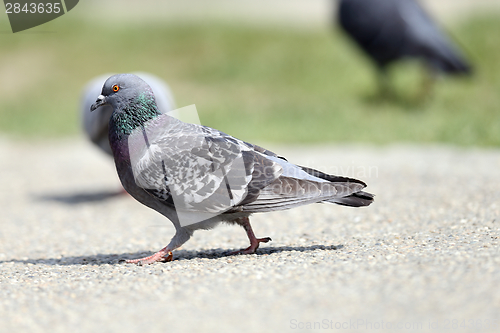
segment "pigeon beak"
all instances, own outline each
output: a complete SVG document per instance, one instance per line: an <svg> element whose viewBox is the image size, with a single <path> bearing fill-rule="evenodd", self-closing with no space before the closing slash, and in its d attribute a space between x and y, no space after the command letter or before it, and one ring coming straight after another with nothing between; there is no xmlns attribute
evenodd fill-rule
<svg viewBox="0 0 500 333"><path fill-rule="evenodd" d="M95 110L99 107L103 105L107 104L105 96L101 95L99 95L95 103L91 105L90 110L91 112Z"/></svg>

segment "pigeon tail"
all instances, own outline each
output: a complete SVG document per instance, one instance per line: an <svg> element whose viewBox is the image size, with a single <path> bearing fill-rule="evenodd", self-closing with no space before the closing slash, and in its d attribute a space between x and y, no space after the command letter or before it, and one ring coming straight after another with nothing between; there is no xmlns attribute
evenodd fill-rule
<svg viewBox="0 0 500 333"><path fill-rule="evenodd" d="M322 201L324 202L333 203L346 206L355 207L361 207L370 205L374 200L374 195L366 192L362 191L358 192L342 198L338 198Z"/></svg>
<svg viewBox="0 0 500 333"><path fill-rule="evenodd" d="M364 182L357 179L339 176L331 175L325 173L312 168L300 166L301 169L311 175L318 178L332 182L354 183L359 184L365 187L367 186Z"/></svg>
<svg viewBox="0 0 500 333"><path fill-rule="evenodd" d="M429 59L429 63L440 71L450 74L459 75L471 75L473 71L472 66L457 54L448 51L440 54L435 55L434 59Z"/></svg>

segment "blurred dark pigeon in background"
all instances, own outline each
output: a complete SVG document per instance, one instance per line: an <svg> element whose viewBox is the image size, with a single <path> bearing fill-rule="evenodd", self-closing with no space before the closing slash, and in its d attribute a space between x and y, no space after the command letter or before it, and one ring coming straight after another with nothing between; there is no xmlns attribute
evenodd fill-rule
<svg viewBox="0 0 500 333"><path fill-rule="evenodd" d="M101 92L104 82L113 74L105 74L94 78L89 81L84 88L82 93L81 108L81 119L85 135L92 142L105 152L112 156L111 146L109 145L108 132L109 121L113 110L111 106L103 106L99 112L89 112L90 106L95 102L96 98ZM142 72L137 72L136 74L145 80L152 89L155 95L158 107L161 113L169 112L175 109L175 104L173 95L168 85L165 81L154 75Z"/></svg>
<svg viewBox="0 0 500 333"><path fill-rule="evenodd" d="M339 4L338 17L340 25L343 29L366 53L375 63L379 70L382 91L387 90L387 67L395 61L405 58L416 58L422 60L429 68L433 77L438 73L453 74L471 74L471 66L460 51L415 0L340 0Z"/></svg>

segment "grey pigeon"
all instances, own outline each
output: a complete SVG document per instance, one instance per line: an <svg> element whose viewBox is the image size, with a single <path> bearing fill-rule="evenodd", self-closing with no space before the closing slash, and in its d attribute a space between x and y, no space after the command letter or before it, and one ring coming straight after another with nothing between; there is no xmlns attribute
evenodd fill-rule
<svg viewBox="0 0 500 333"><path fill-rule="evenodd" d="M104 74L90 80L85 86L82 93L81 106L81 121L83 126L84 132L88 139L108 154L112 156L112 153L108 138L108 131L109 120L113 111L111 105L103 106L99 112L89 112L89 108L95 101L95 96L99 95L105 80L111 76L111 74ZM158 77L148 73L139 72L134 74L139 75L152 88L155 95L158 107L161 113L169 112L175 109L175 103L172 92L166 82Z"/></svg>
<svg viewBox="0 0 500 333"><path fill-rule="evenodd" d="M376 64L384 78L388 64L404 58L417 58L422 60L435 72L454 74L467 74L471 72L471 67L462 54L453 44L417 2L413 0L340 0L339 5L338 16L340 25L346 32Z"/></svg>
<svg viewBox="0 0 500 333"><path fill-rule="evenodd" d="M245 230L250 241L250 246L235 253L247 254L255 252L261 242L269 242L270 238L256 238L249 222L251 213L281 210L318 202L326 202L355 207L366 206L373 202L373 195L362 191L366 184L359 180L330 175L310 168L298 166L264 148L245 142L212 128L183 122L166 114L161 114L158 110L153 92L146 82L132 74L119 74L111 77L106 81L97 100L91 107L91 112L103 105L111 105L114 110L110 120L109 139L119 177L126 191L140 202L164 215L175 225L176 233L168 245L152 256L127 261L131 263L147 264L159 261L172 261L172 251L186 242L195 230L212 228L222 221L241 225Z"/></svg>

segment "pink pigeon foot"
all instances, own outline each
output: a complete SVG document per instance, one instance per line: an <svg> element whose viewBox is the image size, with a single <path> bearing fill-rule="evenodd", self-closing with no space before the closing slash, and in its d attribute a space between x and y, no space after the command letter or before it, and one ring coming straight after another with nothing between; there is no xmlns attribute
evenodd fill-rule
<svg viewBox="0 0 500 333"><path fill-rule="evenodd" d="M151 264L155 262L169 262L173 260L173 255L171 251L169 251L165 248L163 248L163 249L152 255L147 257L136 259L131 260L127 260L124 262L129 263L138 264L142 266L142 265L146 265Z"/></svg>

